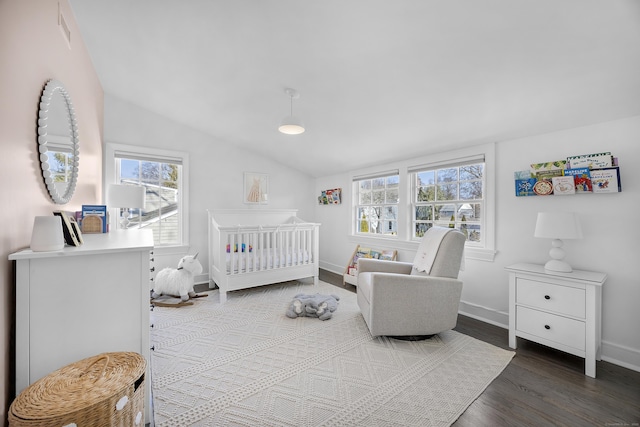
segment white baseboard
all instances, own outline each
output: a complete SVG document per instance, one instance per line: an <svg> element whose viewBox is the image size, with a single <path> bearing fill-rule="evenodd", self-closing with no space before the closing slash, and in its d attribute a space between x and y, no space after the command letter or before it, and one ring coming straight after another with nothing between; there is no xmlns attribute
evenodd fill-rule
<svg viewBox="0 0 640 427"><path fill-rule="evenodd" d="M342 276L345 270L345 266L343 265L338 265L330 263L323 261L319 261L319 268L323 269L328 271Z"/></svg>
<svg viewBox="0 0 640 427"><path fill-rule="evenodd" d="M606 341L602 341L601 348L602 360L606 361L613 364L621 366L625 368L640 372L640 350L631 348Z"/></svg>
<svg viewBox="0 0 640 427"><path fill-rule="evenodd" d="M507 313L469 302L461 301L459 307L459 313L472 318L503 328L508 329L509 319L508 313Z"/></svg>
<svg viewBox="0 0 640 427"><path fill-rule="evenodd" d="M202 284L209 283L209 278L208 274L202 274L194 277L194 283L197 284Z"/></svg>

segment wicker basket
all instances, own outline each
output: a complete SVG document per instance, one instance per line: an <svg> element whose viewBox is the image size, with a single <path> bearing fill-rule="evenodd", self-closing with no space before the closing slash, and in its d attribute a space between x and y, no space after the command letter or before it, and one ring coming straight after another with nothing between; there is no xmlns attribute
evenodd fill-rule
<svg viewBox="0 0 640 427"><path fill-rule="evenodd" d="M140 354L132 352L105 353L82 360L57 370L32 384L20 393L10 406L8 417L10 427L34 426L59 427L70 425L80 427L127 426L144 426L144 393L146 361Z"/></svg>

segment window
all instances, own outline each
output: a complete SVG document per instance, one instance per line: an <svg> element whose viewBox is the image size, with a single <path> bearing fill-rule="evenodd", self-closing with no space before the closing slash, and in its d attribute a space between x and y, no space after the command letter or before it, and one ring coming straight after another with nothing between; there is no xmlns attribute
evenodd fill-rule
<svg viewBox="0 0 640 427"><path fill-rule="evenodd" d="M66 183L71 181L71 173L73 166L73 153L72 148L68 143L58 142L56 137L54 135L50 135L51 142L50 140L47 144L49 152L49 158L51 176L54 182Z"/></svg>
<svg viewBox="0 0 640 427"><path fill-rule="evenodd" d="M484 158L437 165L416 167L410 170L413 185L412 192L412 239L420 239L429 228L436 226L442 226L460 229L466 236L469 244L482 244L484 231L485 175L485 167Z"/></svg>
<svg viewBox="0 0 640 427"><path fill-rule="evenodd" d="M186 194L186 167L188 163L188 157L186 153L161 150L143 147L108 144L106 162L112 166L106 168L106 185L113 183L129 185L139 185L145 187L145 208L141 210L135 209L131 211L131 218L132 226L151 229L153 232L155 247L180 246L186 245L188 240L187 225L185 219L188 206ZM110 226L115 226L113 219Z"/></svg>
<svg viewBox="0 0 640 427"><path fill-rule="evenodd" d="M390 163L385 171L365 170L352 178L353 183L351 195L353 210L349 212L352 231L351 241L358 244L381 245L376 239L386 238L385 247L405 251L415 251L425 231L434 226L459 228L467 237L465 258L493 262L495 255L495 142L468 147Z"/></svg>
<svg viewBox="0 0 640 427"><path fill-rule="evenodd" d="M360 177L354 178L354 194L356 195L355 218L354 230L358 233L365 233L381 235L396 236L398 231L399 176L398 171L374 176Z"/></svg>

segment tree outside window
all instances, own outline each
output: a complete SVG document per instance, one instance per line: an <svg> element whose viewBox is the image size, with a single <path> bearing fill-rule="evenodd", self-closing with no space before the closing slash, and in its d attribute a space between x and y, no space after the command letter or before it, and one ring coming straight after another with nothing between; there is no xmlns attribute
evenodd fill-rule
<svg viewBox="0 0 640 427"><path fill-rule="evenodd" d="M180 183L181 165L156 161L148 161L123 157L117 159L118 183L126 185L139 185L145 187L145 208L131 210L132 216L130 220L135 227L148 228L153 230L155 244L159 246L180 244L181 240L180 213Z"/></svg>
<svg viewBox="0 0 640 427"><path fill-rule="evenodd" d="M399 185L399 174L392 175L359 180L354 182L355 191L357 198L355 221L355 229L357 233L370 234L389 235L393 236L397 235L398 219Z"/></svg>
<svg viewBox="0 0 640 427"><path fill-rule="evenodd" d="M484 163L473 164L421 170L413 173L414 182L413 213L413 238L421 238L428 229L434 226L440 226L460 229L466 236L468 242L482 242L482 216L484 208Z"/></svg>

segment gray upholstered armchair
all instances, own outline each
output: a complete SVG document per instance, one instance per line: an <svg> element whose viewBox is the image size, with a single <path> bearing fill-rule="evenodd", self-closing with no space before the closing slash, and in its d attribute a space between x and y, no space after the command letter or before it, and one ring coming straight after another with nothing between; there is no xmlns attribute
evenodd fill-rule
<svg viewBox="0 0 640 427"><path fill-rule="evenodd" d="M432 335L454 328L456 324L463 283L457 279L462 260L465 241L465 235L458 230L433 227L425 233L414 263L387 261L362 258L358 260L358 272L357 301L366 322L373 336L383 336L411 337Z"/></svg>

